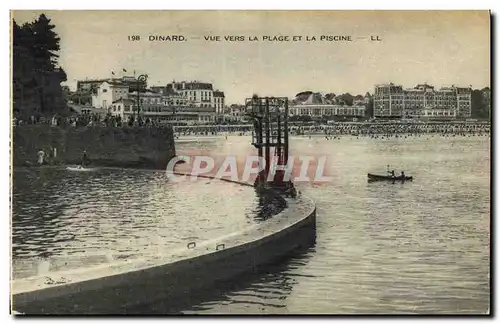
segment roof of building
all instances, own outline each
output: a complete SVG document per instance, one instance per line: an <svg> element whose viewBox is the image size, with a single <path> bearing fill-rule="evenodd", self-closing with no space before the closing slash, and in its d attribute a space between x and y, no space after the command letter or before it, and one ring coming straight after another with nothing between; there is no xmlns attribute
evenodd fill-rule
<svg viewBox="0 0 500 324"><path fill-rule="evenodd" d="M135 100L128 98L121 98L119 99L114 101L111 103L125 102L123 103L128 102L133 102L131 103L135 102Z"/></svg>
<svg viewBox="0 0 500 324"><path fill-rule="evenodd" d="M417 88L430 88L434 89L434 86L430 85L426 83L422 84L418 84L414 87Z"/></svg>
<svg viewBox="0 0 500 324"><path fill-rule="evenodd" d="M140 96L145 97L160 97L164 95L162 94L151 90L151 89L147 89L144 91L139 91L140 95ZM128 94L131 96L137 96L137 91L135 90L131 92Z"/></svg>
<svg viewBox="0 0 500 324"><path fill-rule="evenodd" d="M119 81L107 81L105 82L111 85L111 86L116 87L129 88L129 85L127 84L125 84Z"/></svg>
<svg viewBox="0 0 500 324"><path fill-rule="evenodd" d="M92 80L79 80L77 81L77 85L83 84L87 84L100 83L106 81L105 79L94 79Z"/></svg>
<svg viewBox="0 0 500 324"><path fill-rule="evenodd" d="M177 82L173 81L173 82L169 84L170 86L177 85L182 85L182 90L213 90L213 86L212 83L201 82L199 81L195 81L185 82L187 81Z"/></svg>
<svg viewBox="0 0 500 324"><path fill-rule="evenodd" d="M215 90L213 93L214 97L223 97L224 99L225 95L223 91Z"/></svg>
<svg viewBox="0 0 500 324"><path fill-rule="evenodd" d="M107 110L105 109L100 108L96 108L92 106L85 105L73 104L68 103L68 107L74 112L78 113L82 113L83 110L88 111L91 113L101 113L103 114L107 112Z"/></svg>
<svg viewBox="0 0 500 324"><path fill-rule="evenodd" d="M158 93L171 96L180 95L180 94L172 89L172 87L164 86L152 86L151 89L154 92ZM163 93L160 91L164 89Z"/></svg>
<svg viewBox="0 0 500 324"><path fill-rule="evenodd" d="M133 81L137 82L137 78L132 76L124 76L120 78L115 77L107 78L88 79L82 80L77 80L78 83L91 83L107 81L122 81L129 82Z"/></svg>
<svg viewBox="0 0 500 324"><path fill-rule="evenodd" d="M391 82L391 83L376 84L375 87L388 87L395 86L395 84Z"/></svg>
<svg viewBox="0 0 500 324"><path fill-rule="evenodd" d="M314 92L310 91L304 91L302 92L298 93L294 96L296 97L301 96L309 96Z"/></svg>

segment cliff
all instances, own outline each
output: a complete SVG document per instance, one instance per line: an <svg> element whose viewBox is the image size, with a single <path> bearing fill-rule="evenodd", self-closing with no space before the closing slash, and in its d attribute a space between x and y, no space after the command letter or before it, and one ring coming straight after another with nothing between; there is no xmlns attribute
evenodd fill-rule
<svg viewBox="0 0 500 324"><path fill-rule="evenodd" d="M37 165L37 151L42 150L46 153L46 160L48 165L75 164L80 164L83 151L86 150L92 166L124 167L160 169L165 169L169 160L175 156L175 146L172 128L134 127L104 127L66 128L56 127L44 124L36 125L23 125L14 128L12 136L13 144L13 163L14 167ZM54 149L56 149L56 153L54 157Z"/></svg>

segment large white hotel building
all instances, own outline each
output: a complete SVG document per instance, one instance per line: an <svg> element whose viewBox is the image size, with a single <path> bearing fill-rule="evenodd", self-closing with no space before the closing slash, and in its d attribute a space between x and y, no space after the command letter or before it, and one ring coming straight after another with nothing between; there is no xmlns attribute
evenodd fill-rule
<svg viewBox="0 0 500 324"><path fill-rule="evenodd" d="M472 91L471 87L443 87L437 91L433 86L426 84L420 84L413 88L403 89L403 86L390 83L375 86L375 92L373 98L375 117L385 117L418 118L422 117L431 118L467 118L471 116L471 95Z"/></svg>
<svg viewBox="0 0 500 324"><path fill-rule="evenodd" d="M170 94L175 93L186 99L191 105L201 108L213 108L213 111L218 114L222 114L225 106L225 97L224 92L218 90L214 90L212 83L209 83L197 81L185 82L187 81L177 82L174 81L163 87L150 87L155 92L163 94Z"/></svg>
<svg viewBox="0 0 500 324"><path fill-rule="evenodd" d="M191 82L173 82L163 86L154 86L148 89L146 83L141 87L137 88L137 80L130 78L117 79L87 80L78 82L78 92L87 93L91 98L92 108L104 114L109 113L115 116L120 116L123 121L139 112L141 116L162 122L209 123L216 121L218 116L223 114L225 102L224 92L214 89L211 83L195 81ZM139 98L139 108L137 103Z"/></svg>

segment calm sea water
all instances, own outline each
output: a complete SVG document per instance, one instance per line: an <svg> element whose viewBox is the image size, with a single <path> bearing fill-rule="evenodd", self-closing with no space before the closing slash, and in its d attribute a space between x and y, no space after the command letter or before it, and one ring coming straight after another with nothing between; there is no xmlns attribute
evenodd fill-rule
<svg viewBox="0 0 500 324"><path fill-rule="evenodd" d="M250 279L208 301L184 311L185 313L216 314L224 313L277 314L458 314L485 313L489 310L490 290L490 137L453 137L423 136L418 137L378 140L366 138L344 137L339 140L327 140L321 137L291 139L292 154L327 155L333 182L320 186L298 185L303 192L314 198L318 208L316 246L265 274ZM253 151L247 144L249 138L231 137L225 141L178 145L178 150L211 149L220 152L242 154L244 150ZM396 170L414 176L414 182L398 183L368 183L366 177L367 172L384 173L387 163Z"/></svg>
<svg viewBox="0 0 500 324"><path fill-rule="evenodd" d="M263 221L280 210L256 198L253 188L216 180L202 179L198 181L169 182L164 172L156 172L125 170L102 170L94 172L74 172L63 169L46 168L16 171L14 176L12 234L13 266L14 278L30 276L49 269L41 269L50 265L50 269L90 266L125 257L129 258L159 253L185 246L191 242L200 242L243 230L250 225Z"/></svg>
<svg viewBox="0 0 500 324"><path fill-rule="evenodd" d="M300 189L315 200L318 208L316 246L292 258L283 264L268 268L265 273L243 279L202 302L182 311L188 314L386 314L419 313L447 314L486 313L489 307L490 227L490 137L461 137L449 138L423 136L418 138L378 139L347 137L336 140L320 138L292 138L292 154L327 155L332 181L324 185L298 184ZM162 174L134 171L108 171L89 175L40 170L15 172L13 235L15 268L22 274L29 268L22 265L27 260L73 254L81 258L93 250L96 255L107 253L147 253L191 240L201 240L240 229L263 218L256 217L259 207L252 189L214 181L209 185L204 181L174 185L166 183ZM244 155L255 150L249 145L250 138L237 136L226 139L178 143L178 154L205 151L215 155L233 154ZM396 170L414 176L414 181L405 183L367 183L366 172L384 172L388 163ZM143 312L162 312L156 304Z"/></svg>

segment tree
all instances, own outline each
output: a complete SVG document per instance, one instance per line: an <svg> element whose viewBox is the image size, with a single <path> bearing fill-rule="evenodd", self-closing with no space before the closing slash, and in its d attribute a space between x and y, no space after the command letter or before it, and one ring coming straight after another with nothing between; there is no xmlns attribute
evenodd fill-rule
<svg viewBox="0 0 500 324"><path fill-rule="evenodd" d="M352 106L353 104L354 98L350 93L346 93L339 96L338 97L342 103L343 101L343 103L348 106Z"/></svg>
<svg viewBox="0 0 500 324"><path fill-rule="evenodd" d="M336 95L333 93L328 93L325 95L325 99L331 102L331 101L335 99Z"/></svg>
<svg viewBox="0 0 500 324"><path fill-rule="evenodd" d="M50 24L50 20L42 13L39 18L31 25L32 37L32 49L35 59L41 68L51 70L55 68L59 56L56 54L60 49L59 43L60 39L54 31L55 25Z"/></svg>
<svg viewBox="0 0 500 324"><path fill-rule="evenodd" d="M370 118L374 116L374 105L373 100L371 97L366 105L366 107L365 116Z"/></svg>
<svg viewBox="0 0 500 324"><path fill-rule="evenodd" d="M15 20L13 24L13 87L14 113L26 118L32 115L45 115L49 116L67 111L66 101L60 84L68 79L63 69L58 66L58 55L60 39L53 30L55 26L43 13L36 21L19 26Z"/></svg>
<svg viewBox="0 0 500 324"><path fill-rule="evenodd" d="M490 97L490 92L489 88L485 88L481 90L473 90L471 94L471 117L476 118L489 118L490 114L490 104L491 106Z"/></svg>

